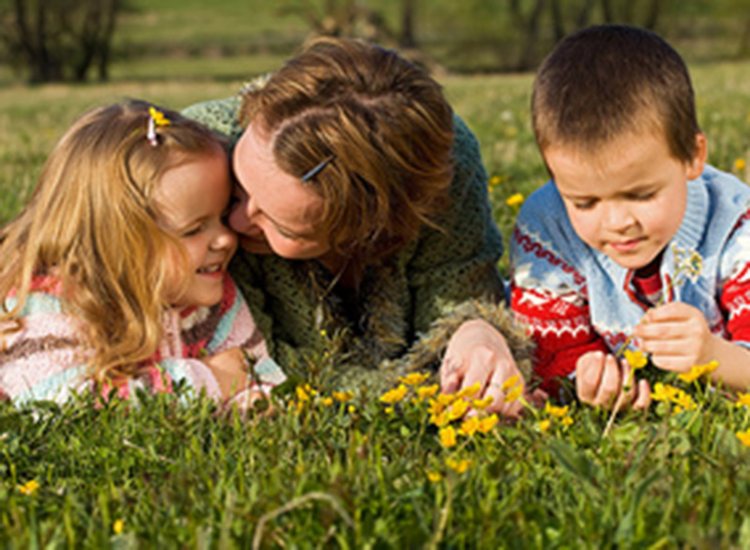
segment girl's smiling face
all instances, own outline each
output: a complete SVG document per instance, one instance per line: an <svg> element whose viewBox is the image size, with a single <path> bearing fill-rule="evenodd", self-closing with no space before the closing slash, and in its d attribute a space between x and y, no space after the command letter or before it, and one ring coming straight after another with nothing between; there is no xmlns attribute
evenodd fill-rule
<svg viewBox="0 0 750 550"><path fill-rule="evenodd" d="M176 235L187 253L188 262L187 285L181 294L169 297L170 303L177 306L209 306L217 304L223 296L223 280L228 264L236 249L237 241L236 234L225 225L224 220L231 192L231 186L227 154L217 145L203 154L186 156L183 161L165 172L161 179L155 196L159 211L158 221L164 228Z"/></svg>
<svg viewBox="0 0 750 550"><path fill-rule="evenodd" d="M651 132L624 135L593 153L553 145L544 151L544 158L562 197L572 226L580 238L591 247L604 253L621 266L628 269L638 269L649 265L660 253L677 232L685 214L687 195L687 181L698 177L702 173L706 156L706 140L702 133L696 136L696 152L691 162L684 162L673 157L662 134Z"/></svg>

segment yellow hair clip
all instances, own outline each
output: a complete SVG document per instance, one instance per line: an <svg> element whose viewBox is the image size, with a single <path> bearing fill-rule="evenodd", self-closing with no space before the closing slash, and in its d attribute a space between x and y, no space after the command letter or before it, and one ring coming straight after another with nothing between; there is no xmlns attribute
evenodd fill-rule
<svg viewBox="0 0 750 550"><path fill-rule="evenodd" d="M149 109L149 118L147 132L147 139L152 146L156 147L158 144L158 136L156 132L156 127L167 126L172 123L164 114L164 113L152 106Z"/></svg>

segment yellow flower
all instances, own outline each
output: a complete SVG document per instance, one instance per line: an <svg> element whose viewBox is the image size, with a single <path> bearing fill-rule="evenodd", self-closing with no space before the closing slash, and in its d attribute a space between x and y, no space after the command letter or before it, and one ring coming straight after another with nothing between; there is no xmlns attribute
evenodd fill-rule
<svg viewBox="0 0 750 550"><path fill-rule="evenodd" d="M453 403L448 411L448 415L450 420L455 420L463 417L468 410L469 406L469 402L460 400Z"/></svg>
<svg viewBox="0 0 750 550"><path fill-rule="evenodd" d="M570 416L566 416L562 418L561 422L564 427L568 427L574 423L574 419Z"/></svg>
<svg viewBox="0 0 750 550"><path fill-rule="evenodd" d="M395 411L393 406L389 406L385 408L384 411L388 416L393 415Z"/></svg>
<svg viewBox="0 0 750 550"><path fill-rule="evenodd" d="M743 171L746 167L746 161L742 158L737 158L734 163L734 170L738 172Z"/></svg>
<svg viewBox="0 0 750 550"><path fill-rule="evenodd" d="M114 521L112 529L113 529L114 534L118 535L121 534L124 528L124 522L122 519L118 519Z"/></svg>
<svg viewBox="0 0 750 550"><path fill-rule="evenodd" d="M386 392L380 397L380 401L386 404L390 404L391 405L399 402L407 395L408 389L406 385L400 384L399 386L393 389Z"/></svg>
<svg viewBox="0 0 750 550"><path fill-rule="evenodd" d="M473 436L479 428L480 424L479 420L475 415L464 420L461 425L458 431L459 434L469 437Z"/></svg>
<svg viewBox="0 0 750 550"><path fill-rule="evenodd" d="M701 365L694 365L688 372L682 373L678 376L679 379L687 383L691 383L707 374L708 374L714 371L718 368L718 361L714 361Z"/></svg>
<svg viewBox="0 0 750 550"><path fill-rule="evenodd" d="M671 400L676 404L680 410L674 412L682 412L682 410L694 410L697 406L693 400L690 395L682 391L681 391Z"/></svg>
<svg viewBox="0 0 750 550"><path fill-rule="evenodd" d="M678 389L668 384L656 383L651 393L651 398L656 401L671 401L676 394L677 390Z"/></svg>
<svg viewBox="0 0 750 550"><path fill-rule="evenodd" d="M523 194L517 193L512 195L506 199L506 205L515 208L519 207L525 201Z"/></svg>
<svg viewBox="0 0 750 550"><path fill-rule="evenodd" d="M740 407L741 406L750 407L750 393L738 393L737 397L736 406Z"/></svg>
<svg viewBox="0 0 750 550"><path fill-rule="evenodd" d="M24 495L29 496L35 493L39 489L40 485L37 481L32 479L24 484L17 487L17 489L20 493Z"/></svg>
<svg viewBox="0 0 750 550"><path fill-rule="evenodd" d="M439 439L442 446L446 448L450 448L456 445L456 433L455 429L451 426L447 426L439 430Z"/></svg>
<svg viewBox="0 0 750 550"><path fill-rule="evenodd" d="M448 457L445 462L446 466L452 470L459 474L463 474L470 468L471 464L471 460L465 459L458 460Z"/></svg>
<svg viewBox="0 0 750 550"><path fill-rule="evenodd" d="M441 481L443 477L441 473L433 470L431 470L426 472L427 477L429 481L433 483L437 483Z"/></svg>
<svg viewBox="0 0 750 550"><path fill-rule="evenodd" d="M473 400L471 404L472 408L479 410L483 410L490 406L494 400L493 396L488 396L484 398L479 400Z"/></svg>
<svg viewBox="0 0 750 550"><path fill-rule="evenodd" d="M430 399L428 405L428 413L434 416L439 414L443 412L446 406L439 401L440 400L434 399Z"/></svg>
<svg viewBox="0 0 750 550"><path fill-rule="evenodd" d="M419 373L415 372L399 378L399 381L403 384L411 386L416 386L421 384L430 377L429 373Z"/></svg>
<svg viewBox="0 0 750 550"><path fill-rule="evenodd" d="M551 425L551 421L549 419L540 420L537 424L539 431L544 432L548 431Z"/></svg>
<svg viewBox="0 0 750 550"><path fill-rule="evenodd" d="M319 331L319 335L323 338L327 338L328 334L326 329L322 329Z"/></svg>
<svg viewBox="0 0 750 550"><path fill-rule="evenodd" d="M332 394L333 398L339 402L345 403L353 399L354 395L353 392L347 391L333 391Z"/></svg>
<svg viewBox="0 0 750 550"><path fill-rule="evenodd" d="M154 107L152 105L149 109L149 114L153 121L156 126L167 126L171 124L170 120L160 111Z"/></svg>
<svg viewBox="0 0 750 550"><path fill-rule="evenodd" d="M521 380L519 375L514 375L505 380L501 388L503 392L504 392L520 384Z"/></svg>
<svg viewBox="0 0 750 550"><path fill-rule="evenodd" d="M434 384L432 385L419 387L416 391L419 399L423 400L432 397L438 393L439 389L439 384Z"/></svg>
<svg viewBox="0 0 750 550"><path fill-rule="evenodd" d="M317 394L316 390L313 389L310 384L305 384L303 385L298 385L296 388L296 394L297 398L300 402L304 402L309 401L311 397Z"/></svg>
<svg viewBox="0 0 750 550"><path fill-rule="evenodd" d="M503 179L501 176L495 175L490 178L488 183L490 187L495 187L502 183Z"/></svg>
<svg viewBox="0 0 750 550"><path fill-rule="evenodd" d="M640 350L636 350L626 349L623 354L623 356L626 361L633 370L637 370L645 367L648 363L648 359L645 353Z"/></svg>
<svg viewBox="0 0 750 550"><path fill-rule="evenodd" d="M519 384L519 385L515 386L506 394L505 399L505 403L512 403L516 401L522 394L523 390L523 386Z"/></svg>
<svg viewBox="0 0 750 550"><path fill-rule="evenodd" d="M334 399L331 397L325 397L321 399L321 404L326 407L330 407L334 403Z"/></svg>
<svg viewBox="0 0 750 550"><path fill-rule="evenodd" d="M450 417L447 411L443 411L436 414L431 414L429 421L436 426L440 428L445 426L450 423Z"/></svg>
<svg viewBox="0 0 750 550"><path fill-rule="evenodd" d="M436 399L438 404L443 407L450 405L457 399L457 394L448 394L440 393Z"/></svg>
<svg viewBox="0 0 750 550"><path fill-rule="evenodd" d="M350 414L354 414L356 411L357 410L355 406L350 404L347 409L348 413Z"/></svg>
<svg viewBox="0 0 750 550"><path fill-rule="evenodd" d="M743 432L741 431L736 432L736 436L741 442L744 446L750 447L750 429L748 429Z"/></svg>
<svg viewBox="0 0 750 550"><path fill-rule="evenodd" d="M470 398L473 397L480 391L481 387L480 383L476 382L478 383L473 384L462 389L456 394L456 399Z"/></svg>
<svg viewBox="0 0 750 550"><path fill-rule="evenodd" d="M552 417L561 418L567 415L569 410L569 406L562 406L560 407L551 405L549 401L545 403L544 412Z"/></svg>
<svg viewBox="0 0 750 550"><path fill-rule="evenodd" d="M485 434L489 432L498 424L499 420L497 414L493 414L483 418L479 421L479 425L478 429L481 433Z"/></svg>

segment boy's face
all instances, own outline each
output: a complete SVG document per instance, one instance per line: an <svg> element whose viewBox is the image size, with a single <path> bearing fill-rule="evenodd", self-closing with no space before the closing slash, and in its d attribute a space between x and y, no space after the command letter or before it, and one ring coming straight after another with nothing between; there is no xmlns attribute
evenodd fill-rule
<svg viewBox="0 0 750 550"><path fill-rule="evenodd" d="M638 269L649 265L659 254L679 229L686 209L687 189L686 182L699 176L703 170L706 154L706 139L701 133L696 136L696 156L688 163L678 160L672 156L665 138L660 132L640 132L628 134L592 152L561 146L550 146L543 152L546 162L564 202L572 226L580 238L591 247L604 253L621 266L628 269Z"/></svg>

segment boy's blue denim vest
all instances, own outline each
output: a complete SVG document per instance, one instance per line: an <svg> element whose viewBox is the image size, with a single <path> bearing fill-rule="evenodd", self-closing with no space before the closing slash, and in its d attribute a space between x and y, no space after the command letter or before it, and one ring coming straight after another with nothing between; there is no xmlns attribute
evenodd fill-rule
<svg viewBox="0 0 750 550"><path fill-rule="evenodd" d="M561 198L553 182L549 182L529 197L519 214L517 230L541 245L542 253L538 247L531 250L519 245L514 238L511 244L511 262L515 284L523 287L538 286L554 295L577 293L581 300L587 300L593 329L603 337L612 351L616 352L643 316L646 307L636 299L631 281L633 271L620 266L604 254L586 245L577 235L571 225ZM750 223L740 225L748 215L750 204L750 187L732 175L707 166L700 178L688 182L686 211L680 227L664 251L660 271L663 289L667 289L666 301L678 301L692 305L703 312L712 331L725 336L726 312L721 309L719 301L724 283L750 263ZM750 309L750 290L747 296L739 296L732 310ZM700 256L700 273L695 273L698 252ZM750 347L750 341L736 343ZM561 269L565 263L574 269Z"/></svg>

